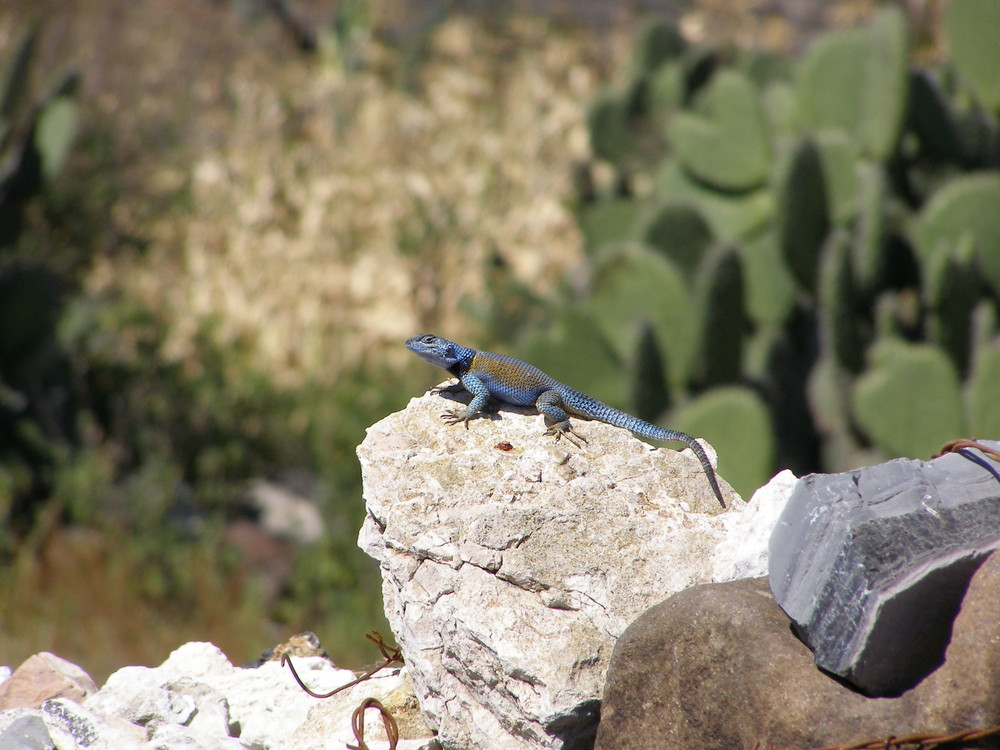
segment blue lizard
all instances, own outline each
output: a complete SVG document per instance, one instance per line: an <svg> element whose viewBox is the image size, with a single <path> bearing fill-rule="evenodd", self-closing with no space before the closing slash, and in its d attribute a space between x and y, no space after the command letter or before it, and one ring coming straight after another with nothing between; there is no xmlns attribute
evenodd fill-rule
<svg viewBox="0 0 1000 750"><path fill-rule="evenodd" d="M439 388L435 392L465 388L473 397L466 409L442 414L443 419L450 424L464 423L468 429L468 422L482 412L491 398L511 405L535 407L544 417L548 428L545 434L554 436L557 441L563 436L579 447L586 440L570 426L569 415L598 421L629 430L639 436L654 440L682 442L692 450L702 465L714 493L722 507L726 507L713 467L700 444L691 436L683 432L661 428L609 406L552 378L537 368L512 357L468 348L447 339L430 334L422 334L411 338L406 343L407 348L428 362L444 369L461 382L458 386Z"/></svg>

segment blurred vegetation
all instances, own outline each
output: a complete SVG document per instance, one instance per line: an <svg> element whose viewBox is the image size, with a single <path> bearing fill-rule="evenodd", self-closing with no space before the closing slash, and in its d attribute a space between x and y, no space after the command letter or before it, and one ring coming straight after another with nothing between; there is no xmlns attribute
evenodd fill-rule
<svg viewBox="0 0 1000 750"><path fill-rule="evenodd" d="M933 313L904 218L917 214L927 243L950 243L957 225L979 226L979 183L937 187L982 164L949 156L947 131L933 168L919 171L920 201L897 203L896 177L929 153L917 125L866 124L864 134L816 135L819 155L789 109L798 97L792 65L785 58L714 51L658 24L642 39L629 85L598 93L598 85L632 47L626 33L491 9L476 18L432 2L399 34L382 21L402 10L388 2L352 0L327 17L324 3L13 0L0 14L0 155L0 662L17 663L36 650L54 650L102 677L122 664L156 664L185 639L210 639L240 663L298 630L314 629L337 661L351 667L374 658L360 635L383 622L377 568L354 543L364 513L354 449L369 426L437 376L412 362L400 342L419 330L435 330L478 345L511 349L597 396L712 440L741 492L778 465L817 468L825 428L811 415L801 385L817 369L821 312L823 299L843 300L843 253L810 258L809 247L848 244L890 248L917 284L894 286L891 301L850 303L866 326L837 325L839 341L857 337L871 355L852 375L854 397L880 399L913 364L946 379L963 347L976 353L973 370L959 368L951 384L981 406L999 363L984 322L971 343L944 300L975 298L974 319L983 321L980 232L962 240L932 274ZM321 542L293 547L278 586L231 535L247 514L246 491L256 477L285 482L291 472L308 477L303 494L321 510L325 532ZM995 114L957 71L944 65L938 118L958 117L960 138L991 132ZM894 107L934 94L914 84L902 95L892 79ZM988 429L995 409L971 408L969 429ZM778 216L796 214L810 229L789 225L780 245ZM816 169L841 153L850 157L832 178ZM898 46L889 45L885 74L899 75ZM837 202L809 202L835 179ZM735 25L760 16L733 12L721 21ZM794 172L804 193L781 188ZM719 14L689 16L703 29ZM794 274L816 275L815 287L802 286ZM48 19L43 29L24 25L35 14ZM574 171L596 153L604 163ZM862 448L874 439L852 426Z"/></svg>
<svg viewBox="0 0 1000 750"><path fill-rule="evenodd" d="M544 369L570 371L569 362L589 362L574 383L648 417L708 439L720 453L720 471L746 496L782 466L797 472L834 471L901 455L927 458L945 441L964 435L997 436L1000 425L987 393L1000 351L997 323L1000 299L1000 109L995 73L1000 53L992 29L1000 27L1000 3L972 0L944 6L944 41L952 54L932 64L913 66L910 30L902 10L887 4L862 26L826 33L796 61L759 50L724 49L688 42L673 24L654 19L638 34L623 83L598 92L587 116L596 162L578 171L578 214L589 258L579 281L554 311L551 327L524 344L522 353Z"/></svg>
<svg viewBox="0 0 1000 750"><path fill-rule="evenodd" d="M63 74L39 96L28 86L37 27L27 27L8 58L0 94L5 169L0 204L4 230L0 251L0 556L6 603L0 615L0 631L9 650L51 648L52 638L81 654L96 675L123 658L114 650L139 632L137 659L157 660L185 638L212 638L245 659L290 632L322 624L344 636L329 639L332 654L357 663L361 653L349 639L382 622L375 570L354 546L361 516L360 481L352 453L366 426L399 403L397 377L374 367L346 369L334 383L281 389L249 362L238 340L225 348L212 339L208 320L195 340L194 357L182 362L165 354L167 324L154 309L124 295L96 294L79 283L93 251L80 237L100 220L75 193L80 186L55 184L75 134L74 74ZM247 511L240 502L250 478L270 475L282 467L303 467L315 475L326 529L321 542L297 550L294 571L275 599L264 598L240 561L240 552L221 543L226 524ZM100 175L109 190L113 191L114 175Z"/></svg>

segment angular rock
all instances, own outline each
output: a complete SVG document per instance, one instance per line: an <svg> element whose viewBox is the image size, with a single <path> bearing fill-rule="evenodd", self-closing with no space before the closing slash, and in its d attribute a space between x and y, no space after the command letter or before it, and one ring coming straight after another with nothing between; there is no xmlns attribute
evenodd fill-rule
<svg viewBox="0 0 1000 750"><path fill-rule="evenodd" d="M592 742L604 674L615 639L635 616L665 596L699 582L735 577L761 567L769 532L735 522L745 515L776 516L734 498L723 515L694 456L642 443L626 431L590 421L577 425L588 441L581 449L545 436L542 419L531 411L505 409L494 418L477 419L466 428L444 425L439 416L449 403L438 394L413 400L407 409L373 425L359 450L368 512L358 544L381 563L386 614L407 661L421 706L445 748L575 748ZM719 545L736 527L749 543L743 552L733 546L717 554ZM780 505L785 496L775 491L767 503Z"/></svg>
<svg viewBox="0 0 1000 750"><path fill-rule="evenodd" d="M119 750L138 747L146 739L145 732L122 721L97 715L72 701L64 699L54 699L44 702L39 709L16 708L0 712L0 746L7 750L32 748L39 743L47 750L54 747L63 750ZM39 722L44 728L44 735L39 727ZM44 744L46 735L49 739L49 744ZM26 737L21 731L26 729Z"/></svg>
<svg viewBox="0 0 1000 750"><path fill-rule="evenodd" d="M770 581L776 600L793 621L797 632L815 653L816 665L845 679L869 695L893 696L909 688L941 663L954 616L969 579L986 554L1000 546L1000 464L994 463L993 471L954 452L928 462L902 459L837 475L812 475L801 479L783 512L770 542Z"/></svg>
<svg viewBox="0 0 1000 750"><path fill-rule="evenodd" d="M97 686L89 675L77 665L48 652L41 652L31 656L6 680L0 683L0 711L18 707L36 708L46 700L63 697L79 702L97 690Z"/></svg>
<svg viewBox="0 0 1000 750"><path fill-rule="evenodd" d="M0 734L0 750L49 750L55 746L44 721L40 716L29 714L16 719L4 730Z"/></svg>
<svg viewBox="0 0 1000 750"><path fill-rule="evenodd" d="M754 747L807 748L860 743L867 740L920 733L943 734L1000 725L1000 555L992 555L973 577L956 620L943 665L913 689L896 698L869 698L816 668L809 650L791 631L786 617L771 596L766 578L692 587L644 613L618 640L608 674L595 750L727 750Z"/></svg>

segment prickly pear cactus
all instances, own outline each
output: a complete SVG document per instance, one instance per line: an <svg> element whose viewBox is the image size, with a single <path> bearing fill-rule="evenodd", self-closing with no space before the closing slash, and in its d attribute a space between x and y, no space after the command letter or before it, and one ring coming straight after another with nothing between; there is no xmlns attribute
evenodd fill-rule
<svg viewBox="0 0 1000 750"><path fill-rule="evenodd" d="M877 343L870 356L871 368L856 381L853 393L853 412L858 422L873 442L889 455L929 458L944 442L966 433L961 387L957 373L947 355L935 346L927 344L906 344L896 339Z"/></svg>
<svg viewBox="0 0 1000 750"><path fill-rule="evenodd" d="M761 185L767 177L770 160L770 146L763 109L756 89L747 77L734 71L725 71L715 77L705 93L705 111L699 114L680 112L673 119L670 134L671 143L682 165L698 179L714 188L725 191L746 191Z"/></svg>
<svg viewBox="0 0 1000 750"><path fill-rule="evenodd" d="M997 43L997 31L1000 27L1000 4L992 0L962 0L949 3L944 7L944 24L951 54L958 71L983 105L994 113L1000 112L1000 77L996 74L1000 67L1000 47Z"/></svg>
<svg viewBox="0 0 1000 750"><path fill-rule="evenodd" d="M898 455L926 456L945 440L962 436L967 427L999 430L988 383L997 381L1000 308L1000 120L1000 1L954 0L945 7L945 25L953 59L925 67L912 65L906 16L894 5L883 6L865 26L826 34L792 63L742 51L726 54L685 42L661 24L646 27L625 82L596 100L607 125L592 115L596 155L612 166L613 179L579 210L591 257L591 287L579 303L636 383L632 393L654 411L678 403L670 420L710 401L717 391L753 385L774 438L773 470L789 464L796 471L838 470ZM747 430L735 443L752 444L760 430L733 419L718 446L724 453L727 436Z"/></svg>

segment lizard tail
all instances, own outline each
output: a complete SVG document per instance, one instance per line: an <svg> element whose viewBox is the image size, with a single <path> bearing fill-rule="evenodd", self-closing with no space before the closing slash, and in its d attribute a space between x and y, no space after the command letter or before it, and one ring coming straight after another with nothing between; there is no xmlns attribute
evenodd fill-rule
<svg viewBox="0 0 1000 750"><path fill-rule="evenodd" d="M698 441L692 436L685 433L674 430L664 430L664 432L669 433L670 437L663 438L667 440L673 440L681 442L691 449L700 462L715 495L724 509L727 507L717 480L715 471L706 453Z"/></svg>

